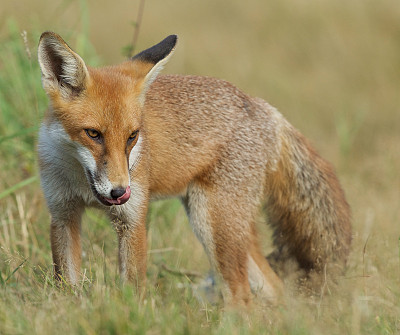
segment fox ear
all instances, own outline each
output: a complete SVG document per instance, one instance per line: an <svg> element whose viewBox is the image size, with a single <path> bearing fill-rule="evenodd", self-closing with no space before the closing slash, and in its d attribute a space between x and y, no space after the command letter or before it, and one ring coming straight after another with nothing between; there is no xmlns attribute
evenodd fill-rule
<svg viewBox="0 0 400 335"><path fill-rule="evenodd" d="M143 105L146 92L150 85L156 78L160 71L161 71L172 55L175 49L177 42L177 35L170 35L159 43L143 51L131 58L132 63L135 67L135 75L141 87L139 89L140 93L139 100Z"/></svg>
<svg viewBox="0 0 400 335"><path fill-rule="evenodd" d="M38 49L38 59L42 75L42 84L47 94L58 92L65 98L71 98L78 95L84 90L89 79L89 74L86 66L81 57L72 50L60 36L52 32L44 32L40 38Z"/></svg>

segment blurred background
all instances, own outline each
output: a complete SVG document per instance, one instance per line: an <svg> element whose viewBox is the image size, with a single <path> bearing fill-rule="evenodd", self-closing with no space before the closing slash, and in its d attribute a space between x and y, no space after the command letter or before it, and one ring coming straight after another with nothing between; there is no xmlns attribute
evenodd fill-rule
<svg viewBox="0 0 400 335"><path fill-rule="evenodd" d="M383 308L387 317L390 330L396 330L400 314L396 300L400 295L400 115L400 4L398 0L338 0L220 1L146 0L135 52L151 46L170 34L179 34L178 48L163 73L193 74L217 77L230 81L248 94L263 98L273 105L314 144L323 157L332 162L336 169L353 211L353 247L347 275L349 285L344 290L355 305L347 311L352 318L350 329L354 334L365 327L372 330L378 324L375 318ZM31 262L50 265L51 261L47 232L49 220L38 183L35 150L37 128L47 107L47 100L40 86L40 72L37 65L36 48L41 31L50 30L59 33L92 67L122 62L133 39L140 1L71 0L67 1L24 0L18 1L2 0L0 7L0 230L0 244L6 247L4 259L14 259L17 251L30 258ZM170 261L188 268L193 267L207 271L208 265L202 251L192 235L179 203L171 201L154 204L148 219L152 221L149 233L155 248L196 246L195 256L184 253L172 255ZM100 251L104 239L110 231L93 233L87 228L84 232ZM366 307L360 296L371 296L384 303ZM88 212L88 222L105 227L97 213ZM114 262L112 244L108 257ZM159 256L155 255L150 261L157 264ZM337 306L336 315L346 313ZM175 221L181 222L177 228L172 228ZM13 271L10 264L4 271ZM272 246L266 241L266 250ZM18 257L12 264L18 265Z"/></svg>

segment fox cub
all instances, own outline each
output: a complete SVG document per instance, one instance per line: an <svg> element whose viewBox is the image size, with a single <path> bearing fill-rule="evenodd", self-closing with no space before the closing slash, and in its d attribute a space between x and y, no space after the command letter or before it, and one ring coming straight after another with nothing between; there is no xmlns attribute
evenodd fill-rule
<svg viewBox="0 0 400 335"><path fill-rule="evenodd" d="M210 262L221 279L225 301L235 304L247 304L254 293L270 301L276 300L281 293L282 283L261 251L255 223L261 205L265 205L269 223L274 230L274 242L277 248L270 259L285 261L292 258L306 271L322 271L327 264L345 265L351 241L350 210L332 167L316 153L307 141L277 110L261 99L250 97L226 81L204 77L172 75L157 76L176 48L177 36L172 35L120 65L92 69L55 33L45 31L40 38L38 53L43 86L49 98L49 109L40 128L38 148L41 183L51 216L51 243L55 274L73 284L80 280L81 251L81 217L86 205L104 209L113 222L119 240L119 265L121 277L143 288L146 274L146 215L151 198L173 196L181 198L194 232L204 248Z"/></svg>

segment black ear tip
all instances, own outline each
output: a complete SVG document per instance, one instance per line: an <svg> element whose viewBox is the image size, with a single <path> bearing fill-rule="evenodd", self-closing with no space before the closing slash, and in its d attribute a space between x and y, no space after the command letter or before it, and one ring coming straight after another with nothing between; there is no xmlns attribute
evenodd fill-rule
<svg viewBox="0 0 400 335"><path fill-rule="evenodd" d="M178 36L176 35L169 35L163 40L158 44L165 46L163 47L170 50L170 51L175 48L176 45L178 40Z"/></svg>
<svg viewBox="0 0 400 335"><path fill-rule="evenodd" d="M131 58L133 60L140 60L145 62L149 62L155 64L166 57L172 52L176 45L178 39L177 35L170 35L157 44L143 51Z"/></svg>
<svg viewBox="0 0 400 335"><path fill-rule="evenodd" d="M178 40L178 36L174 34L175 35L169 35L168 38L167 36L165 40L171 41L170 42L171 44L176 45L176 44Z"/></svg>

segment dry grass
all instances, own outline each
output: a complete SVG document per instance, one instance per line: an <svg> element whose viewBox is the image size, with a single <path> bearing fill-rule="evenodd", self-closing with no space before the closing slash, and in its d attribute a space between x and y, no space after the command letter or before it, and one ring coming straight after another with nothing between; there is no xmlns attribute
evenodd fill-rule
<svg viewBox="0 0 400 335"><path fill-rule="evenodd" d="M59 4L36 0L2 4L0 36L0 258L0 334L48 334L52 333L103 334L141 333L160 334L193 333L239 334L244 333L309 334L396 334L400 332L400 231L400 76L400 6L396 0L305 1L293 0L262 2L256 0L221 2L207 0L200 2L178 1L146 2L138 50L151 45L170 33L177 33L180 37L178 49L166 72L216 76L229 80L250 94L262 97L274 105L315 144L319 151L336 166L353 211L353 245L346 273L336 285L327 284L320 294L310 297L288 289L285 304L277 308L255 308L244 315L222 310L220 302L213 304L198 299L192 278L175 275L162 269L162 263L173 269L185 269L207 273L208 265L202 249L191 232L181 206L175 200L154 203L149 214L149 252L148 292L144 302L139 304L129 287L121 288L118 283L116 248L116 238L107 220L95 211L88 210L83 227L85 281L77 288L56 288L51 275L51 261L49 239L49 219L38 183L35 150L36 131L47 102L40 85L40 75L35 57L37 40L41 31L50 29L61 33L92 65L113 63L122 59L121 50L131 40L132 30L129 23L135 16L139 3L86 2L64 1ZM28 31L26 42L19 34L24 29ZM265 249L270 248L270 241L265 239Z"/></svg>

